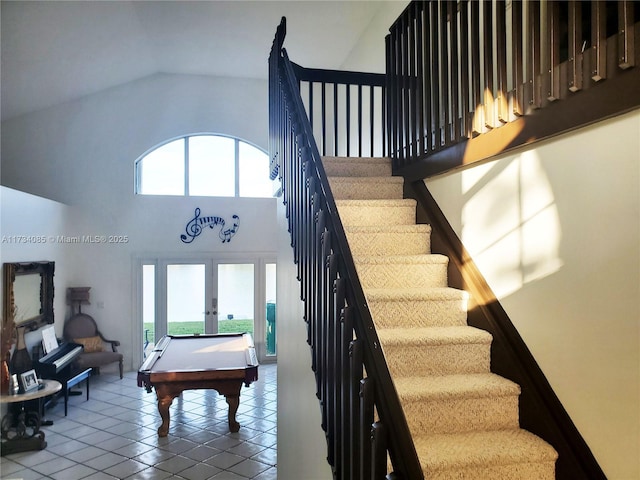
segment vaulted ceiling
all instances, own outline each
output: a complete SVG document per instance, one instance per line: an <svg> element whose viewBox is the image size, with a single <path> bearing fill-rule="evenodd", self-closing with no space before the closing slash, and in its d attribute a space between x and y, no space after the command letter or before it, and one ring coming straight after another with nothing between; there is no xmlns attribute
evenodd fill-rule
<svg viewBox="0 0 640 480"><path fill-rule="evenodd" d="M339 68L384 2L370 1L106 1L1 1L1 104L2 120L53 106L157 73L169 73L257 78L266 78L268 53L276 28L282 16L287 16L288 28L286 47L292 60L310 67Z"/></svg>

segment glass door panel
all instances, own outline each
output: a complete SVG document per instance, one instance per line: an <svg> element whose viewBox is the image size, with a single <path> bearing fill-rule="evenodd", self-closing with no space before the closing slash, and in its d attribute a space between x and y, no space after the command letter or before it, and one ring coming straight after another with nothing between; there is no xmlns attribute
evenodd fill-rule
<svg viewBox="0 0 640 480"><path fill-rule="evenodd" d="M156 310L155 306L156 298L156 284L155 280L156 272L156 268L155 264L144 264L142 267L142 307L143 329L143 359L152 351L155 344L155 324Z"/></svg>
<svg viewBox="0 0 640 480"><path fill-rule="evenodd" d="M266 339L265 337L266 353L267 356L275 356L277 352L276 343L276 316L277 312L276 307L276 263L267 263L265 266L265 287L266 309Z"/></svg>
<svg viewBox="0 0 640 480"><path fill-rule="evenodd" d="M167 284L166 304L167 334L173 335L205 333L206 305L206 264L168 264L166 271Z"/></svg>
<svg viewBox="0 0 640 480"><path fill-rule="evenodd" d="M220 263L217 269L218 313L218 333L228 333L247 332L253 335L254 329L255 295L254 290L254 264L239 264L234 263L224 264Z"/></svg>

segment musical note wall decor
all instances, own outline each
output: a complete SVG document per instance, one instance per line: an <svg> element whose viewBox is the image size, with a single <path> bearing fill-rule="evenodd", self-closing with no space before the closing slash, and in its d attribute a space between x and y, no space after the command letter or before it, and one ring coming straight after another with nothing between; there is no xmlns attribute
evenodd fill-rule
<svg viewBox="0 0 640 480"><path fill-rule="evenodd" d="M201 212L200 208L195 208L194 217L186 224L186 234L179 235L183 243L191 243L196 237L200 235L206 226L213 230L216 226L220 226L219 237L223 243L228 243L238 230L239 228L239 219L238 215L232 215L233 223L231 227L225 229L226 222L225 222L224 218L217 216L208 216L202 217L200 216Z"/></svg>

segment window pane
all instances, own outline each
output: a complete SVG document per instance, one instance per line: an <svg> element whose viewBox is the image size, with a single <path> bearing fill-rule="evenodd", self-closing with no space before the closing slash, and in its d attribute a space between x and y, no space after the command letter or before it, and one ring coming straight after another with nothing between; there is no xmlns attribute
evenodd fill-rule
<svg viewBox="0 0 640 480"><path fill-rule="evenodd" d="M273 356L277 354L276 341L276 273L276 263L270 263L265 265L266 283L266 338L266 356Z"/></svg>
<svg viewBox="0 0 640 480"><path fill-rule="evenodd" d="M184 195L184 139L179 139L164 145L151 152L138 162L139 188L138 194L161 195Z"/></svg>
<svg viewBox="0 0 640 480"><path fill-rule="evenodd" d="M235 142L233 138L206 135L189 138L189 195L210 196L235 196Z"/></svg>
<svg viewBox="0 0 640 480"><path fill-rule="evenodd" d="M142 276L142 304L143 326L143 355L146 359L147 354L152 351L155 344L155 265L143 265Z"/></svg>
<svg viewBox="0 0 640 480"><path fill-rule="evenodd" d="M239 168L240 172L239 185L239 195L242 197L273 197L273 186L269 177L269 160L267 155L258 149L241 141L239 147Z"/></svg>
<svg viewBox="0 0 640 480"><path fill-rule="evenodd" d="M204 264L169 264L167 268L167 333L171 335L204 333L205 305L205 279L206 269Z"/></svg>
<svg viewBox="0 0 640 480"><path fill-rule="evenodd" d="M247 332L254 334L254 264L218 264L218 329L218 333Z"/></svg>

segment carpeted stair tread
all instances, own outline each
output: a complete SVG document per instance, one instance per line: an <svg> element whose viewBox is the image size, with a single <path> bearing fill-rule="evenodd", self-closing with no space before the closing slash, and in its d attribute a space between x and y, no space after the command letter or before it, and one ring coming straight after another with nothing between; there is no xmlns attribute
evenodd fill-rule
<svg viewBox="0 0 640 480"><path fill-rule="evenodd" d="M460 326L436 327L382 328L377 329L378 336L389 368L393 378L423 376L480 373L488 373L490 369L490 352L492 336L489 332L465 325Z"/></svg>
<svg viewBox="0 0 640 480"><path fill-rule="evenodd" d="M416 201L413 199L336 199L336 204L338 208L343 207L358 207L364 210L371 208L378 208L385 207L389 208L410 207L415 209L416 205Z"/></svg>
<svg viewBox="0 0 640 480"><path fill-rule="evenodd" d="M384 176L369 176L365 177L359 176L329 176L329 181L336 183L363 184L393 184L402 186L404 184L404 180L402 177Z"/></svg>
<svg viewBox="0 0 640 480"><path fill-rule="evenodd" d="M388 288L384 289L372 288L365 288L364 291L371 314L377 328L433 327L440 326L459 326L467 324L467 316L468 294L464 291L446 287L431 287L427 288Z"/></svg>
<svg viewBox="0 0 640 480"><path fill-rule="evenodd" d="M448 265L449 259L447 256L438 254L420 254L418 255L354 255L354 261L357 263L361 263L383 265L389 265L404 264L408 265L425 264L433 265L434 264L440 264Z"/></svg>
<svg viewBox="0 0 640 480"><path fill-rule="evenodd" d="M416 206L416 201L412 199L384 199L362 200L359 199L355 200L336 200L335 202L343 225L385 225L392 228L396 225L402 225L415 224Z"/></svg>
<svg viewBox="0 0 640 480"><path fill-rule="evenodd" d="M402 199L403 195L403 181L402 177L329 177L329 183L335 199Z"/></svg>
<svg viewBox="0 0 640 480"><path fill-rule="evenodd" d="M411 431L414 435L428 433L446 433L478 431L490 431L519 427L519 413L518 409L520 390L518 385L504 378L491 373L485 373L403 377L393 379Z"/></svg>
<svg viewBox="0 0 640 480"><path fill-rule="evenodd" d="M448 257L440 255L425 254L427 255L387 255L353 256L362 285L365 289L370 287L381 288L446 287L448 283Z"/></svg>
<svg viewBox="0 0 640 480"><path fill-rule="evenodd" d="M437 346L451 345L476 344L483 344L490 345L492 341L492 335L488 332L484 330L469 326L452 326L450 327L433 327L411 328L382 328L377 331L379 339L384 346L421 346L427 348Z"/></svg>
<svg viewBox="0 0 640 480"><path fill-rule="evenodd" d="M322 156L322 160L323 164L328 163L334 162L338 163L355 164L365 164L369 165L376 164L388 165L391 166L391 159L388 157L366 157L362 156L356 157L352 157L336 156L326 155Z"/></svg>
<svg viewBox="0 0 640 480"><path fill-rule="evenodd" d="M431 227L427 225L405 224L395 225L391 228L385 224L381 225L345 225L345 230L351 251L354 256L361 255L418 255L430 253L430 241Z"/></svg>
<svg viewBox="0 0 640 480"><path fill-rule="evenodd" d="M455 301L468 299L468 292L450 287L433 287L431 288L368 288L365 293L369 301L400 301L404 300L433 301Z"/></svg>
<svg viewBox="0 0 640 480"><path fill-rule="evenodd" d="M388 226L382 225L352 225L344 227L346 233L362 233L366 234L389 233L389 229ZM431 226L427 224L406 224L404 225L398 225L393 227L393 232L396 233L406 234L417 233L425 235L431 235Z"/></svg>
<svg viewBox="0 0 640 480"><path fill-rule="evenodd" d="M390 158L380 157L333 157L328 156L321 158L327 177L338 176L387 176L390 178L392 174L392 167Z"/></svg>
<svg viewBox="0 0 640 480"><path fill-rule="evenodd" d="M516 479L528 480L533 479L540 480L553 479L555 462L558 455L550 445L535 435L523 429L509 429L496 431L425 435L414 436L414 443L426 478L448 478L478 480L501 478L505 480ZM544 464L544 467L536 467L536 464Z"/></svg>
<svg viewBox="0 0 640 480"><path fill-rule="evenodd" d="M520 395L519 385L505 378L492 373L481 373L477 374L439 375L424 377L402 377L393 380L401 399L409 401L423 400L430 401L441 399L449 399L457 397L474 398L481 398L493 396L499 396Z"/></svg>

